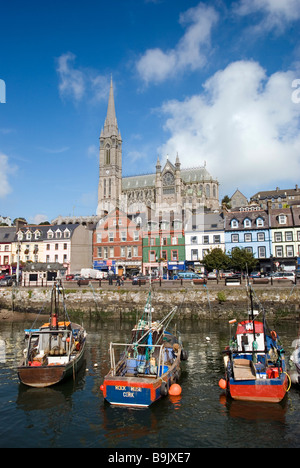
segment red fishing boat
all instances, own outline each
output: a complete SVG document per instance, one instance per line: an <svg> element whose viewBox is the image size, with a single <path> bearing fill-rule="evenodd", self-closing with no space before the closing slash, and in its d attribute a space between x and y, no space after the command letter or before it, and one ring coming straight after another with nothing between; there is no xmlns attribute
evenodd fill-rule
<svg viewBox="0 0 300 468"><path fill-rule="evenodd" d="M269 330L263 310L263 321L257 320L259 313L253 310L252 291L250 289L251 309L248 319L238 323L235 336L231 340L229 345L224 352L225 379L219 380L219 386L227 391L230 396L235 400L277 403L283 400L290 386L290 379L286 371L286 366L284 356L284 351L282 347L278 336L275 330ZM231 325L236 321L230 321Z"/></svg>

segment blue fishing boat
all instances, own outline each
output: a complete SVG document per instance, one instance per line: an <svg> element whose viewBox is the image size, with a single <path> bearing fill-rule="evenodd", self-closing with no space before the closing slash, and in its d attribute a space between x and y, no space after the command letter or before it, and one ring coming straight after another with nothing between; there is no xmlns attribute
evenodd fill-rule
<svg viewBox="0 0 300 468"><path fill-rule="evenodd" d="M150 291L143 315L132 331L131 341L127 343L110 343L110 349L111 367L109 373L105 376L103 384L99 387L103 392L104 399L112 405L136 407L147 407L167 394L171 385L178 382L181 372L180 362L187 359L187 352L183 348L182 343L179 337L167 330L170 323L177 311L176 306L160 321L152 321L151 291Z"/></svg>

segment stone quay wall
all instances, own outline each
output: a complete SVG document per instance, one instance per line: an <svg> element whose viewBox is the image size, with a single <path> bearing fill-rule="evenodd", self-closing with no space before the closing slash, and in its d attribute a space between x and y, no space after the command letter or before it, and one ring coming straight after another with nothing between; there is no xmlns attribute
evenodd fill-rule
<svg viewBox="0 0 300 468"><path fill-rule="evenodd" d="M152 289L152 304L155 311L154 318L159 319L174 307L178 305L177 319L212 319L225 320L245 318L250 305L249 296L245 285L235 286L226 286L222 284L205 286L188 284L183 286L179 285L175 288L161 287L154 285ZM141 314L146 303L149 291L149 286L137 287L121 287L103 288L86 286L82 287L70 287L65 287L65 303L70 317L76 316L100 318L104 319L117 318L123 319L127 318L134 319ZM275 286L261 285L254 287L254 308L259 309L258 304L267 311L268 317L285 320L298 320L300 316L300 284L294 285ZM0 288L0 308L17 312L30 313L38 313L49 314L51 292L51 288Z"/></svg>

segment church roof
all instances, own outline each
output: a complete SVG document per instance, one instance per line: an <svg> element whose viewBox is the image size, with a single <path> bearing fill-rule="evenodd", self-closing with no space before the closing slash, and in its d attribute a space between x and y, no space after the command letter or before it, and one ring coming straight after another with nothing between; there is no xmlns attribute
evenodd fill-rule
<svg viewBox="0 0 300 468"><path fill-rule="evenodd" d="M122 190L132 190L140 188L152 187L156 186L155 185L156 174L147 174L143 175L140 175L124 177L122 179ZM211 175L203 165L202 167L182 169L180 172L183 182L187 184L191 183L202 182L210 182L214 180Z"/></svg>

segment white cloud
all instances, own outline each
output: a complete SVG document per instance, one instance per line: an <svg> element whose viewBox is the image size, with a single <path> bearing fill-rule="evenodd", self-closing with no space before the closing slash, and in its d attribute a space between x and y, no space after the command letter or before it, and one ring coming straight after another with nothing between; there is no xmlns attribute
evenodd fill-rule
<svg viewBox="0 0 300 468"><path fill-rule="evenodd" d="M180 16L180 24L187 29L183 36L175 47L165 52L158 48L147 50L136 65L138 72L143 80L147 83L152 82L159 83L170 77L188 69L193 70L203 67L206 63L206 57L207 49L210 44L210 36L213 25L217 22L218 16L214 9L200 2L199 5L188 10Z"/></svg>
<svg viewBox="0 0 300 468"><path fill-rule="evenodd" d="M234 7L235 12L243 16L258 13L263 14L263 19L255 28L257 31L262 30L276 30L277 33L282 32L290 23L299 19L300 17L300 0L240 0Z"/></svg>
<svg viewBox="0 0 300 468"><path fill-rule="evenodd" d="M94 70L90 68L76 68L74 64L76 57L73 53L69 52L60 56L57 60L57 71L59 78L59 90L61 98L69 98L75 102L79 102L85 99L91 102L97 102L100 100L107 98L109 87L109 78L99 74Z"/></svg>
<svg viewBox="0 0 300 468"><path fill-rule="evenodd" d="M0 181L1 179L0 188L0 198L3 198L7 196L12 191L8 178L9 174L14 170L10 167L8 156L0 152Z"/></svg>
<svg viewBox="0 0 300 468"><path fill-rule="evenodd" d="M161 154L175 156L178 151L183 167L200 166L206 161L209 172L220 181L223 190L230 192L239 187L251 188L258 185L266 187L268 183L278 185L278 181L298 180L300 172L300 106L291 101L293 72L278 72L269 77L258 63L246 61L234 62L207 80L204 86L205 91L182 102L175 100L167 102L162 106L161 112L168 117L164 127L170 134L170 138L159 150Z"/></svg>
<svg viewBox="0 0 300 468"><path fill-rule="evenodd" d="M33 217L31 217L29 221L31 224L38 225L47 221L48 221L48 216L44 214L37 214Z"/></svg>

